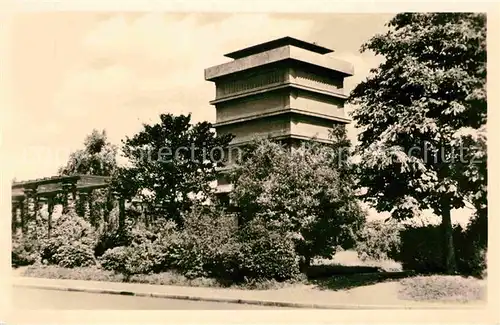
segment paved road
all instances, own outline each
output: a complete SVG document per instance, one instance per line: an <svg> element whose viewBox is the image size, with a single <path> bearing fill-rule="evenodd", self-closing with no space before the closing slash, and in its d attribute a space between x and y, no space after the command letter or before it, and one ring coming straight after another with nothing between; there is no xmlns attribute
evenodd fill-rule
<svg viewBox="0 0 500 325"><path fill-rule="evenodd" d="M12 309L19 309L90 309L139 310L212 310L245 309L275 309L279 307L276 307L251 305L195 301L171 299L128 296L109 294L104 294L62 291L20 287L12 287Z"/></svg>

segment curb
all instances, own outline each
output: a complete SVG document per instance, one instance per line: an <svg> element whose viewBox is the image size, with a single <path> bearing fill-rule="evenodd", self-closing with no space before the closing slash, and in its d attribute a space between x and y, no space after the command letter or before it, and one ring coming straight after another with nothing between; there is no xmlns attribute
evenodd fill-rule
<svg viewBox="0 0 500 325"><path fill-rule="evenodd" d="M279 307L284 307L304 309L363 309L367 310L406 309L481 309L485 306L465 306L449 305L421 306L415 305L411 306L405 305L344 305L318 304L311 304L288 302L246 299L228 298L216 298L197 296L168 294L166 293L151 293L126 291L111 289L53 286L47 285L14 284L13 287L19 287L48 290L105 294L158 298L195 301L200 301L226 303Z"/></svg>
<svg viewBox="0 0 500 325"><path fill-rule="evenodd" d="M335 309L335 306L315 304L307 304L286 302L243 299L229 298L214 298L197 296L181 295L162 293L150 293L125 291L110 289L84 288L72 287L72 288L56 286L32 285L14 284L14 287L21 287L38 289L63 291L72 292L79 292L103 294L124 295L129 296L146 297L181 300L200 301L226 303L245 304L267 306L318 309ZM353 307L346 306L342 309L349 309Z"/></svg>

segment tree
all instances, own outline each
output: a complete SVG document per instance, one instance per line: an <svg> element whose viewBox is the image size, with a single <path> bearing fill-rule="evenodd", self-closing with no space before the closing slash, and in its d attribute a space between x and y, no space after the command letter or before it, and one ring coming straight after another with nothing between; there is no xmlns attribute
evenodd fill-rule
<svg viewBox="0 0 500 325"><path fill-rule="evenodd" d="M86 175L107 176L114 177L118 169L116 159L118 148L109 141L105 130L99 131L95 129L84 138L84 148L71 153L68 161L66 165L59 168L58 174L63 175L82 174ZM112 201L108 191L100 190L94 190L89 198L92 203L91 216L91 223L95 226L99 216L107 216L112 208ZM78 208L81 209L82 207L79 203Z"/></svg>
<svg viewBox="0 0 500 325"><path fill-rule="evenodd" d="M312 258L318 256L331 257L339 247L349 248L353 246L355 234L365 221L365 216L359 205L349 180L350 176L347 170L350 166L346 156L339 162L339 152L336 147L346 140L344 128L333 134L337 140L333 146L327 146L312 142L305 142L301 147L294 150L269 140L260 140L248 150L242 162L232 173L231 178L235 187L230 195L239 212L240 222L244 224L257 218L261 218L268 222L274 222L279 227L294 234L296 251L302 258L302 269L308 266Z"/></svg>
<svg viewBox="0 0 500 325"><path fill-rule="evenodd" d="M209 183L217 179L216 168L223 157L222 153L232 139L231 135L216 136L210 123L206 122L191 124L191 115L175 116L171 114L161 114L159 123L150 125L144 124L142 130L131 138L127 137L123 142L123 154L129 161L129 165L120 169L120 175L117 187L130 196L138 195L148 205L152 213L166 217L181 224L183 213L190 210L194 202L206 199L213 190Z"/></svg>
<svg viewBox="0 0 500 325"><path fill-rule="evenodd" d="M88 175L107 176L111 176L116 168L117 164L116 162L117 148L108 141L105 129L101 132L94 129L91 134L86 137L84 141L84 148L71 153L67 164L59 169L59 175L83 174Z"/></svg>
<svg viewBox="0 0 500 325"><path fill-rule="evenodd" d="M456 269L452 236L451 209L463 207L466 201L474 197L479 198L475 205L485 204L486 184L485 163L484 146L476 136L467 135L467 131L475 133L486 124L486 18L484 14L468 13L403 13L395 16L388 24L389 30L384 34L375 36L362 46L361 52L369 50L384 57L385 61L363 82L357 85L350 95L349 102L357 106L352 115L360 130L358 152L361 157L359 186L366 190L364 198L379 211L391 211L393 217L399 219L418 216L421 210L430 209L442 217L443 241L443 267L450 274Z"/></svg>

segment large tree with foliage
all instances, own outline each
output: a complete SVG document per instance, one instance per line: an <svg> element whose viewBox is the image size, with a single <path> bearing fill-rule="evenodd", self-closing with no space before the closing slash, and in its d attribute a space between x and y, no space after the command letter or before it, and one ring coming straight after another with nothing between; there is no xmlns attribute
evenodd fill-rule
<svg viewBox="0 0 500 325"><path fill-rule="evenodd" d="M191 115L185 115L175 116L171 114L160 114L160 123L152 124L144 124L142 130L133 136L123 140L123 154L128 160L128 165L120 170L114 187L128 196L139 196L148 206L152 213L175 221L180 222L183 213L190 210L195 201L205 200L210 194L212 190L210 183L216 179L216 169L218 162L222 160L222 153L232 139L231 135L217 136L209 122L191 123Z"/></svg>
<svg viewBox="0 0 500 325"><path fill-rule="evenodd" d="M301 267L306 267L315 256L331 257L339 247L348 248L353 246L356 232L364 223L365 215L358 203L352 187L348 149L345 145L347 141L344 127L338 127L332 133L333 145L324 145L313 142L305 142L301 147L294 149L269 140L261 140L249 147L243 161L232 173L234 188L231 194L231 199L238 208L239 219L243 224L256 218L262 218L293 234L295 241L296 252L303 258Z"/></svg>
<svg viewBox="0 0 500 325"><path fill-rule="evenodd" d="M118 171L117 162L117 154L118 148L109 141L105 130L99 131L95 129L85 137L82 149L77 150L70 154L68 161L65 166L59 167L58 175L70 175L77 174L103 176L109 176L114 178ZM91 223L96 226L99 219L103 216L106 222L109 214L113 207L113 201L108 190L104 189L93 190L89 199L92 204L91 213ZM78 202L78 209L82 209L81 202Z"/></svg>
<svg viewBox="0 0 500 325"><path fill-rule="evenodd" d="M84 148L71 153L67 164L59 169L59 174L62 175L81 174L103 176L111 176L117 167L116 159L117 153L117 147L109 142L105 130L100 132L94 129L89 135L85 137L84 144Z"/></svg>
<svg viewBox="0 0 500 325"><path fill-rule="evenodd" d="M431 209L442 218L444 254L443 259L443 269L451 274L456 269L452 237L451 210L464 207L465 202L470 201L483 213L486 207L486 172L484 127L486 122L486 18L484 14L468 13L403 13L395 16L388 24L388 32L375 36L362 46L361 52L370 50L386 60L352 91L349 101L357 106L352 115L360 130L358 150L361 156L360 171L360 185L367 190L364 197L379 211L391 211L394 218L404 218L416 216L424 209Z"/></svg>

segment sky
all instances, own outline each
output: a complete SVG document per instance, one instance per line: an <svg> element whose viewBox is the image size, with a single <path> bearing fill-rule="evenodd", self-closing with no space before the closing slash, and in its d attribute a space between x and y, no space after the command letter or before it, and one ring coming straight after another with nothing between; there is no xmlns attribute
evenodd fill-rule
<svg viewBox="0 0 500 325"><path fill-rule="evenodd" d="M139 131L143 123L155 122L161 113L186 114L191 112L194 121L208 120L215 123L215 108L207 102L215 98L215 86L204 79L204 69L230 60L224 54L241 48L284 36L292 36L334 49L332 56L354 64L355 75L345 80L346 93L367 76L370 69L375 67L383 60L370 53L359 54L360 46L374 35L386 31L385 24L394 14L226 14L204 13L195 14L133 13L52 12L18 14L11 19L9 27L10 81L10 98L13 109L4 114L2 143L8 169L17 180L30 179L55 175L59 166L65 164L70 153L82 147L84 137L94 129L105 129L111 142L118 145L125 136ZM351 139L355 140L356 130L352 124L348 126Z"/></svg>

